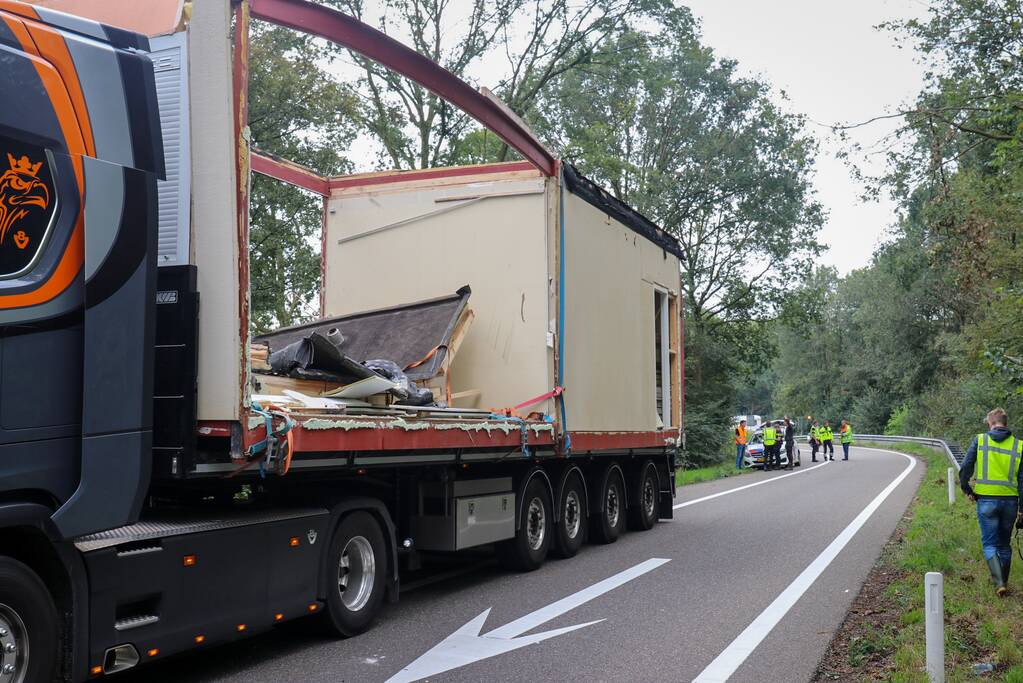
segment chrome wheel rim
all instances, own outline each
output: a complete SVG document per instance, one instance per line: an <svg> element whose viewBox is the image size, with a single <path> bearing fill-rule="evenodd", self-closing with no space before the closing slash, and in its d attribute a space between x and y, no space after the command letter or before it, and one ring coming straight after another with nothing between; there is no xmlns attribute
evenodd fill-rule
<svg viewBox="0 0 1023 683"><path fill-rule="evenodd" d="M565 530L568 538L573 539L577 537L581 527L581 503L577 491L573 489L566 494L563 514Z"/></svg>
<svg viewBox="0 0 1023 683"><path fill-rule="evenodd" d="M652 518L654 514L656 499L656 492L652 479L648 477L644 482L642 495L643 499L643 507L645 515L649 518Z"/></svg>
<svg viewBox="0 0 1023 683"><path fill-rule="evenodd" d="M535 497L530 502L527 512L527 541L530 549L535 551L540 549L543 544L546 532L546 517L543 502L539 497Z"/></svg>
<svg viewBox="0 0 1023 683"><path fill-rule="evenodd" d="M612 527L616 527L619 521L620 509L619 494L617 486L612 482L607 489L607 494L605 504L605 513L608 524Z"/></svg>
<svg viewBox="0 0 1023 683"><path fill-rule="evenodd" d="M343 605L351 611L359 611L368 603L372 595L375 581L376 568L375 557L372 546L364 536L353 536L346 544L341 554L338 571L338 589Z"/></svg>
<svg viewBox="0 0 1023 683"><path fill-rule="evenodd" d="M27 674L29 659L29 642L27 629L23 621L14 609L0 602L0 683L23 683Z"/></svg>

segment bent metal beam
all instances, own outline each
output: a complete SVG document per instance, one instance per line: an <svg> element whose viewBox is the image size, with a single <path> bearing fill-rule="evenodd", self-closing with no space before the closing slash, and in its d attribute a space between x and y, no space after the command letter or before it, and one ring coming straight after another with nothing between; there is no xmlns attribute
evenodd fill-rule
<svg viewBox="0 0 1023 683"><path fill-rule="evenodd" d="M251 17L321 37L355 51L412 80L464 111L492 131L547 176L555 176L557 161L548 149L509 111L499 102L482 94L444 68L417 52L360 21L331 8L303 0L249 0Z"/></svg>

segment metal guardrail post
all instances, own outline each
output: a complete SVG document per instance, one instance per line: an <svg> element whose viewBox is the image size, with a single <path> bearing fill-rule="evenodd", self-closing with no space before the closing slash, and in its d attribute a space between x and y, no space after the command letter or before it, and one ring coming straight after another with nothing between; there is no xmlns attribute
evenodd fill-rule
<svg viewBox="0 0 1023 683"><path fill-rule="evenodd" d="M954 476L955 468L949 467L947 471L948 500L950 505L955 504Z"/></svg>
<svg viewBox="0 0 1023 683"><path fill-rule="evenodd" d="M943 575L939 572L928 572L925 576L924 588L925 596L925 628L926 670L931 683L944 683L945 678L944 665L944 621L943 598Z"/></svg>

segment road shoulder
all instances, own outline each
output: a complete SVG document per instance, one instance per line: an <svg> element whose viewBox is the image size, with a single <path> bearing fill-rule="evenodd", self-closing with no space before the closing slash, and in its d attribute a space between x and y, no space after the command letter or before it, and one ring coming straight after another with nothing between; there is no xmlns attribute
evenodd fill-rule
<svg viewBox="0 0 1023 683"><path fill-rule="evenodd" d="M1023 653L1017 636L1023 626L1023 580L1016 574L1010 583L1015 594L1004 600L996 599L981 555L974 508L957 489L957 502L950 507L947 500L947 461L944 455L921 447L902 447L886 445L886 449L908 451L922 458L928 467L914 500L888 542L827 649L814 677L813 681L924 680L923 576L928 571L941 571L944 576L946 636L946 671L953 681L973 676L973 665L988 663L995 665L989 680L1023 681Z"/></svg>

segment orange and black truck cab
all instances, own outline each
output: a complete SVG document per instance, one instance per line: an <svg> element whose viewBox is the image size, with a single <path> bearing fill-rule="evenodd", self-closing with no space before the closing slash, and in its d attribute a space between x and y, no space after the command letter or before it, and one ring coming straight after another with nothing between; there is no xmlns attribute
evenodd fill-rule
<svg viewBox="0 0 1023 683"><path fill-rule="evenodd" d="M0 581L18 582L20 568L31 565L57 597L58 609L84 616L87 591L73 589L69 582L84 582L85 566L66 540L136 521L150 480L156 275L156 184L164 165L154 78L145 37L38 7L0 0L0 549L9 558L0 567ZM87 671L86 648L76 649L76 674ZM27 681L48 663L38 657ZM77 621L78 633L84 633L84 620Z"/></svg>

